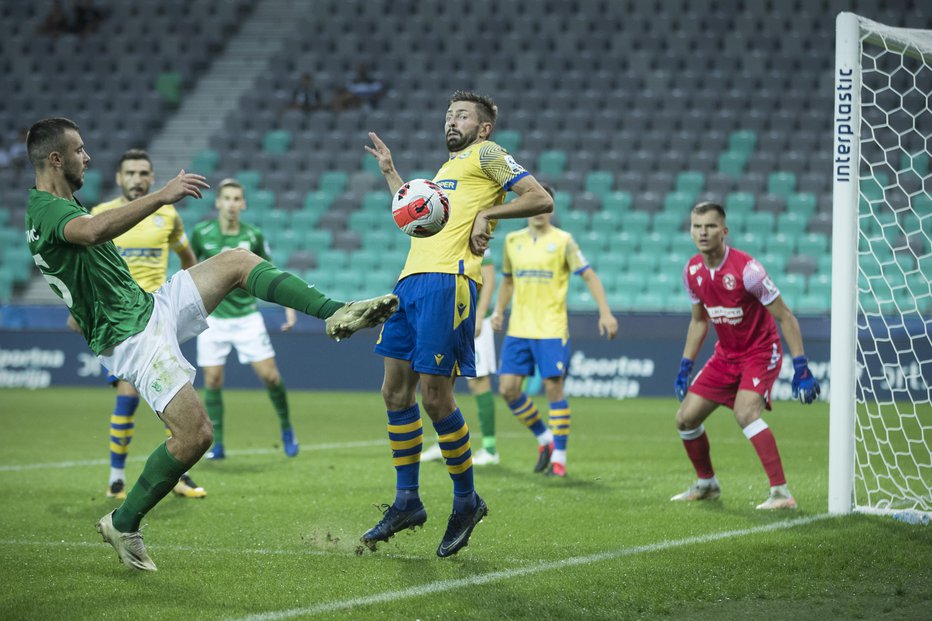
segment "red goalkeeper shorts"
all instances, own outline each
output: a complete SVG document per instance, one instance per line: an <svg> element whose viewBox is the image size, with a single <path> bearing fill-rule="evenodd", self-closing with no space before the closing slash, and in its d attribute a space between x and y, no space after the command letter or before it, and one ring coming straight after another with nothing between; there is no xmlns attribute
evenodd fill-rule
<svg viewBox="0 0 932 621"><path fill-rule="evenodd" d="M717 349L694 379L689 390L697 395L733 409L737 390L748 390L758 393L764 398L767 410L771 410L771 388L779 375L782 364L782 350L780 342L776 340L770 349L752 353L738 358L727 359L720 355Z"/></svg>

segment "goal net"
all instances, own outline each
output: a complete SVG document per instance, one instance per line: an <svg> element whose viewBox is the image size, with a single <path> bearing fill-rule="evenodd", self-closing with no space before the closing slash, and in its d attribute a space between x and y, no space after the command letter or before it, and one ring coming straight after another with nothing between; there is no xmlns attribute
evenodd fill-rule
<svg viewBox="0 0 932 621"><path fill-rule="evenodd" d="M932 290L932 171L932 31L890 27L850 13L841 13L837 18L833 219L833 261L829 506L830 512L932 512Z"/></svg>

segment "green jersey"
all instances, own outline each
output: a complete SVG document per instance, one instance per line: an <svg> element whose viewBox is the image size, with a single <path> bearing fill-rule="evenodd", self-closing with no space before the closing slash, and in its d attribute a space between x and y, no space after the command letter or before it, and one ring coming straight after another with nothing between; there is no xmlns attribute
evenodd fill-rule
<svg viewBox="0 0 932 621"><path fill-rule="evenodd" d="M27 245L37 266L55 293L65 302L92 350L98 355L141 331L146 327L154 307L153 297L137 284L112 241L92 246L84 246L68 243L64 237L64 226L74 218L89 215L87 210L75 200L68 200L34 188L30 192L25 221Z"/></svg>
<svg viewBox="0 0 932 621"><path fill-rule="evenodd" d="M263 235L259 229L243 222L239 222L239 232L231 235L222 234L219 220L212 220L195 225L190 240L192 249L199 261L212 257L226 250L243 248L251 251L269 261L270 252ZM256 298L241 288L236 288L224 297L213 312L212 316L223 318L234 318L246 316L257 311Z"/></svg>

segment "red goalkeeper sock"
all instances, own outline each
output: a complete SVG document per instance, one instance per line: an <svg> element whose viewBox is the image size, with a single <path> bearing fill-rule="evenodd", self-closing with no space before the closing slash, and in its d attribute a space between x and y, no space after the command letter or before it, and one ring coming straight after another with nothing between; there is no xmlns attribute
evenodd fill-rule
<svg viewBox="0 0 932 621"><path fill-rule="evenodd" d="M696 471L698 478L703 479L710 479L714 477L714 472L710 456L710 444L703 425L701 425L695 429L680 431L680 435L682 439L686 452Z"/></svg>
<svg viewBox="0 0 932 621"><path fill-rule="evenodd" d="M757 419L743 429L745 436L750 440L756 451L772 486L784 485L786 481L782 466L782 462L773 433L762 419Z"/></svg>

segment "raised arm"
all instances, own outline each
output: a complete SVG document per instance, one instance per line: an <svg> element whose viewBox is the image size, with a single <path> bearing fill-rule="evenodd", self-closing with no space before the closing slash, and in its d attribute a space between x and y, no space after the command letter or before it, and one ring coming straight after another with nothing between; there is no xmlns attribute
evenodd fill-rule
<svg viewBox="0 0 932 621"><path fill-rule="evenodd" d="M164 205L174 203L189 196L201 199L201 190L209 187L204 176L186 173L182 170L175 178L158 191L135 200L120 208L108 210L97 215L76 217L64 226L64 236L66 241L73 244L84 246L98 245L111 240L127 231Z"/></svg>
<svg viewBox="0 0 932 621"><path fill-rule="evenodd" d="M365 145L366 151L376 158L379 168L383 175L389 187L390 191L393 195L397 192L404 182L396 170L392 159L391 152L382 140L373 132L369 132L369 137L373 144L372 147Z"/></svg>

